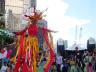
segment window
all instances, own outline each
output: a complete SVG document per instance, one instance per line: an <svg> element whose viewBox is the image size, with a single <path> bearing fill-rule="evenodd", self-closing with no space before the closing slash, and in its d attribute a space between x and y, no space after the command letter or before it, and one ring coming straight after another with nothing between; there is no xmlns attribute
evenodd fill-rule
<svg viewBox="0 0 96 72"><path fill-rule="evenodd" d="M5 14L5 1L4 0L0 0L0 15Z"/></svg>

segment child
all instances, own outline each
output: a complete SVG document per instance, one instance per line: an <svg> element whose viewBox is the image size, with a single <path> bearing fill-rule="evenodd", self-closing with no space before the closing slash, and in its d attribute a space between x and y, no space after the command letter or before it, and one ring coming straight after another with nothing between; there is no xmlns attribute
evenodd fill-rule
<svg viewBox="0 0 96 72"><path fill-rule="evenodd" d="M56 72L56 63L55 61L52 65L52 67L51 72Z"/></svg>

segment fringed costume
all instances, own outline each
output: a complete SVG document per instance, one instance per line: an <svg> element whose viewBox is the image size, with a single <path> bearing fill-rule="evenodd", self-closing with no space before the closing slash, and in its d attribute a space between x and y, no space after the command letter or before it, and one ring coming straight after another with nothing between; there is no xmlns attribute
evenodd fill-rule
<svg viewBox="0 0 96 72"><path fill-rule="evenodd" d="M38 14L34 9L34 14L33 16L29 16L25 15L25 17L28 17L30 21L29 21L28 25L29 24L25 29L19 32L15 32L16 35L18 39L17 44L17 51L15 59L16 58L15 62L16 61L14 72L20 72L18 71L27 72L37 72L37 56L39 51L37 32L38 34L38 27L37 23L39 19L40 21L42 18L42 12ZM53 64L54 58L53 44L52 39L51 32L55 32L50 30L49 30L43 27L41 27L42 32L44 39L45 43L47 44L48 48L47 50L49 51L49 55L48 60L44 67L44 72L49 72L49 70L51 66L52 62Z"/></svg>

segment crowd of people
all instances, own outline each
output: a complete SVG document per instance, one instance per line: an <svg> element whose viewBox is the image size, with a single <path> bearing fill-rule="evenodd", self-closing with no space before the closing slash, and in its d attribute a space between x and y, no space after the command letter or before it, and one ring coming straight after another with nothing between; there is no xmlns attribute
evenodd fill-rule
<svg viewBox="0 0 96 72"><path fill-rule="evenodd" d="M93 49L93 51L87 51L87 50L82 53L77 49L74 53L71 53L69 54L65 57L59 54L56 54L54 63L52 65L50 68L50 72L96 72L96 53ZM12 50L8 50L5 48L4 48L0 50L0 72L13 72L14 66L15 66L14 62L11 61L10 56L12 52ZM48 59L44 58L41 60L42 61L40 62L45 64L47 60ZM39 65L38 66L39 68Z"/></svg>
<svg viewBox="0 0 96 72"><path fill-rule="evenodd" d="M61 56L60 54L56 55L56 60L52 65L50 72L96 72L96 55L95 51L90 51L92 52L86 51L85 51L81 54L79 50L76 50L75 54L69 53L71 54L66 57Z"/></svg>
<svg viewBox="0 0 96 72"><path fill-rule="evenodd" d="M12 52L12 50L10 48L8 51L6 47L0 50L0 72L13 72L14 65L14 61L13 63L10 59Z"/></svg>

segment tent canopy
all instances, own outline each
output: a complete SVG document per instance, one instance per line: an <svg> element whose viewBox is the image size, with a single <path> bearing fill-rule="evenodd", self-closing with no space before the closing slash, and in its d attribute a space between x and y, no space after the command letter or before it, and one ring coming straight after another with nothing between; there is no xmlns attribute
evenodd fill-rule
<svg viewBox="0 0 96 72"><path fill-rule="evenodd" d="M86 48L82 45L74 43L72 46L67 48L66 50L76 50L77 47L78 49L79 50L85 50Z"/></svg>

